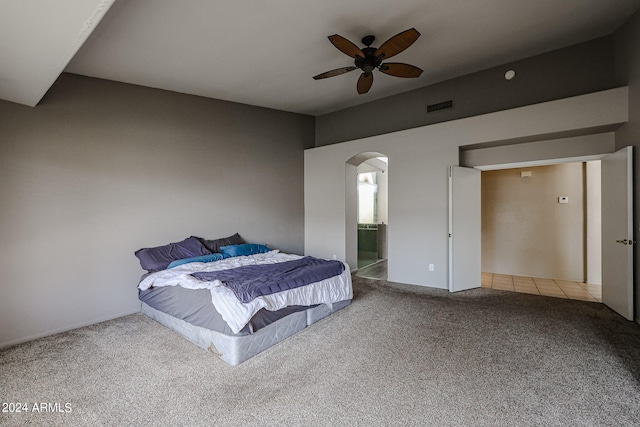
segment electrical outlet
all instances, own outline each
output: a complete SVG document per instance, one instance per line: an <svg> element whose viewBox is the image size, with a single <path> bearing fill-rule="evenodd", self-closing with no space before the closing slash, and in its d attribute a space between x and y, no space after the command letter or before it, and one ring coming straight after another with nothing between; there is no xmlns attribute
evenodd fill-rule
<svg viewBox="0 0 640 427"><path fill-rule="evenodd" d="M429 264L429 271L434 271L434 264Z"/></svg>

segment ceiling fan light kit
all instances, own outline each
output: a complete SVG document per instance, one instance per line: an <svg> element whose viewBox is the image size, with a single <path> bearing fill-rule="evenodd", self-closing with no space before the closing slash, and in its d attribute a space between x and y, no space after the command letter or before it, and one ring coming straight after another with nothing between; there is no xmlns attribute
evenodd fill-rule
<svg viewBox="0 0 640 427"><path fill-rule="evenodd" d="M424 70L409 64L392 62L383 63L383 61L402 52L417 40L420 34L414 27L394 36L382 44L379 48L371 47L375 40L375 36L369 35L363 37L361 41L366 47L361 48L345 38L337 34L328 36L331 43L339 50L354 59L354 66L339 68L322 73L313 77L316 80L337 76L358 69L363 70L356 85L358 94L368 93L373 83L373 72L376 68L381 72L392 76L406 78L418 78Z"/></svg>

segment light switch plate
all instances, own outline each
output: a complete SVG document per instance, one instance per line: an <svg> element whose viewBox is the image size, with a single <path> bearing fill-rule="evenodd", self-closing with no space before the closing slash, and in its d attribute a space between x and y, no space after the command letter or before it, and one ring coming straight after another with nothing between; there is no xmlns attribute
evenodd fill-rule
<svg viewBox="0 0 640 427"><path fill-rule="evenodd" d="M568 204L569 203L569 199L568 196L559 196L558 199L558 203L564 204Z"/></svg>

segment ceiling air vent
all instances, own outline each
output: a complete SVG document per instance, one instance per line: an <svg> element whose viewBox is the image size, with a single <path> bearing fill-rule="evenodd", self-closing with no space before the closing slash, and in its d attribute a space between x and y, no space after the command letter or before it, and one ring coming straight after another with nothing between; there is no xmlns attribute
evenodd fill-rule
<svg viewBox="0 0 640 427"><path fill-rule="evenodd" d="M427 113L431 113L444 110L453 108L454 104L452 99L447 101L441 102L440 103L432 104L427 106Z"/></svg>

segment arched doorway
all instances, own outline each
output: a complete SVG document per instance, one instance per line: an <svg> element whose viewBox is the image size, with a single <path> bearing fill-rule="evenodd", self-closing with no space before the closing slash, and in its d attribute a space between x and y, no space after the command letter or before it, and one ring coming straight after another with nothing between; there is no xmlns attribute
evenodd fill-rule
<svg viewBox="0 0 640 427"><path fill-rule="evenodd" d="M378 152L365 152L352 157L346 163L346 233L347 238L346 245L347 260L352 269L357 269L359 274L365 277L386 279L386 271L388 222L388 175L389 161L387 156Z"/></svg>

